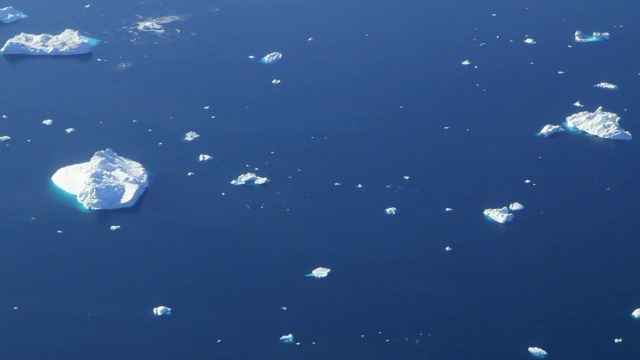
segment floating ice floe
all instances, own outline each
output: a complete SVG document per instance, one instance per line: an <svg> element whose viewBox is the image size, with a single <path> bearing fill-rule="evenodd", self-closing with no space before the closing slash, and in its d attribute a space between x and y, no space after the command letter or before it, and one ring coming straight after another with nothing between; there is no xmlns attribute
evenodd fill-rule
<svg viewBox="0 0 640 360"><path fill-rule="evenodd" d="M504 208L494 209L485 209L483 212L484 215L492 220L502 224L512 221L514 215L510 213L508 207L502 207Z"/></svg>
<svg viewBox="0 0 640 360"><path fill-rule="evenodd" d="M190 131L185 134L184 140L188 141L192 141L198 138L200 135L193 131Z"/></svg>
<svg viewBox="0 0 640 360"><path fill-rule="evenodd" d="M524 208L524 206L518 202L514 202L509 205L509 209L512 211L516 211L523 210Z"/></svg>
<svg viewBox="0 0 640 360"><path fill-rule="evenodd" d="M164 26L161 25L154 21L141 21L143 22L139 22L136 28L141 31L155 32L159 33L163 33L164 31Z"/></svg>
<svg viewBox="0 0 640 360"><path fill-rule="evenodd" d="M605 82L601 82L593 86L595 87L607 90L619 90L619 88L617 85Z"/></svg>
<svg viewBox="0 0 640 360"><path fill-rule="evenodd" d="M471 61L469 60L465 60L461 62L462 65L467 66L471 64Z"/></svg>
<svg viewBox="0 0 640 360"><path fill-rule="evenodd" d="M539 135L543 136L548 137L557 133L565 131L564 130L561 126L557 125L547 124L540 130Z"/></svg>
<svg viewBox="0 0 640 360"><path fill-rule="evenodd" d="M536 41L534 39L530 38L526 38L524 41L524 43L531 44L536 44Z"/></svg>
<svg viewBox="0 0 640 360"><path fill-rule="evenodd" d="M609 40L611 35L607 32L593 32L592 35L587 35L583 34L583 32L579 30L577 30L574 34L575 41L578 42L596 42L600 41Z"/></svg>
<svg viewBox="0 0 640 360"><path fill-rule="evenodd" d="M397 208L393 207L388 207L390 208L385 209L385 213L388 215L395 215L397 211Z"/></svg>
<svg viewBox="0 0 640 360"><path fill-rule="evenodd" d="M310 277L322 278L327 277L331 269L322 267L315 268L310 274L304 275Z"/></svg>
<svg viewBox="0 0 640 360"><path fill-rule="evenodd" d="M213 160L213 157L207 154L200 154L199 157L199 161L202 162Z"/></svg>
<svg viewBox="0 0 640 360"><path fill-rule="evenodd" d="M281 80L279 79L273 79L272 82L272 84L280 84L281 82Z"/></svg>
<svg viewBox="0 0 640 360"><path fill-rule="evenodd" d="M529 347L528 350L531 355L536 358L545 358L548 354L546 351L538 347Z"/></svg>
<svg viewBox="0 0 640 360"><path fill-rule="evenodd" d="M10 7L5 7L0 9L0 23L12 23L24 18L25 18L29 17L24 13L13 8L14 7L8 6Z"/></svg>
<svg viewBox="0 0 640 360"><path fill-rule="evenodd" d="M445 248L445 252L446 250L448 252L453 250L450 246L446 246Z"/></svg>
<svg viewBox="0 0 640 360"><path fill-rule="evenodd" d="M583 107L584 105L579 102L581 101L575 101L577 102L573 103L574 106L579 107Z"/></svg>
<svg viewBox="0 0 640 360"><path fill-rule="evenodd" d="M635 309L632 313L631 316L637 319L640 319L640 308L637 308L639 309Z"/></svg>
<svg viewBox="0 0 640 360"><path fill-rule="evenodd" d="M0 136L0 142L5 142L3 141L11 140L11 137L7 135L3 135L5 136Z"/></svg>
<svg viewBox="0 0 640 360"><path fill-rule="evenodd" d="M153 311L154 315L159 316L171 315L171 308L164 306L159 306L153 309Z"/></svg>
<svg viewBox="0 0 640 360"><path fill-rule="evenodd" d="M602 107L598 107L593 113L586 111L576 113L566 118L567 127L580 130L592 135L607 139L624 140L631 140L633 135L619 126L619 122L620 118L614 113L602 111Z"/></svg>
<svg viewBox="0 0 640 360"><path fill-rule="evenodd" d="M69 134L70 134L76 131L74 128L68 128L64 130L66 131L65 132Z"/></svg>
<svg viewBox="0 0 640 360"><path fill-rule="evenodd" d="M258 176L254 173L246 173L241 175L236 179L232 180L230 183L233 185L244 185L247 183L251 183L255 185L261 185L266 184L269 180L268 178L264 177L260 177Z"/></svg>
<svg viewBox="0 0 640 360"><path fill-rule="evenodd" d="M282 59L283 54L280 52L273 52L264 56L260 61L261 63L266 64L271 64L277 62Z"/></svg>
<svg viewBox="0 0 640 360"><path fill-rule="evenodd" d="M79 31L68 29L57 35L43 34L38 35L22 33L8 40L0 50L0 53L7 55L50 55L54 56L61 55L78 55L90 53L92 50L100 41L89 37L79 35Z"/></svg>
<svg viewBox="0 0 640 360"><path fill-rule="evenodd" d="M280 342L285 343L292 343L294 342L294 338L293 334L287 334L289 335L284 335L279 338Z"/></svg>
<svg viewBox="0 0 640 360"><path fill-rule="evenodd" d="M622 338L615 338L614 341L614 343L619 343L623 341Z"/></svg>
<svg viewBox="0 0 640 360"><path fill-rule="evenodd" d="M449 207L445 208L446 213L447 212L449 212L453 211L453 208L450 208Z"/></svg>
<svg viewBox="0 0 640 360"><path fill-rule="evenodd" d="M122 227L119 225L112 225L111 227L110 225L110 230L113 231L119 230Z"/></svg>
<svg viewBox="0 0 640 360"><path fill-rule="evenodd" d="M89 162L66 166L56 171L51 178L54 184L66 192L76 196L78 201L86 208L92 210L102 210L122 208L133 206L148 186L148 173L141 164L118 155L109 148L103 151L96 152Z"/></svg>
<svg viewBox="0 0 640 360"><path fill-rule="evenodd" d="M43 124L47 126L50 126L53 122L53 120L51 119L46 119L42 121L42 125Z"/></svg>

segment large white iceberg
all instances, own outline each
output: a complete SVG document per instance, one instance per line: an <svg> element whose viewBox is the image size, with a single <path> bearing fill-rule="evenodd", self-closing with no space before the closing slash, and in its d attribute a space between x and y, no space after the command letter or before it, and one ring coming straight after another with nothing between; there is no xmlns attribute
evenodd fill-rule
<svg viewBox="0 0 640 360"><path fill-rule="evenodd" d="M504 224L504 223L512 221L514 215L510 213L508 207L501 207L503 208L495 209L485 209L483 212L484 215L493 220L499 223Z"/></svg>
<svg viewBox="0 0 640 360"><path fill-rule="evenodd" d="M77 55L90 53L95 45L101 41L88 37L79 35L78 31L67 29L58 35L42 34L38 35L22 33L8 40L0 50L0 53L7 55Z"/></svg>
<svg viewBox="0 0 640 360"><path fill-rule="evenodd" d="M611 35L607 32L593 32L592 35L587 35L583 34L583 32L579 30L577 30L574 34L575 41L578 42L596 42L600 41L609 40Z"/></svg>
<svg viewBox="0 0 640 360"><path fill-rule="evenodd" d="M0 22L3 23L12 23L27 17L27 15L22 12L17 10L10 6L9 7L5 7L0 9Z"/></svg>
<svg viewBox="0 0 640 360"><path fill-rule="evenodd" d="M528 350L531 355L536 358L545 358L548 354L546 351L538 347L529 347Z"/></svg>
<svg viewBox="0 0 640 360"><path fill-rule="evenodd" d="M264 56L260 61L261 63L265 64L269 64L274 63L280 60L282 60L281 59L283 55L281 52L273 52Z"/></svg>
<svg viewBox="0 0 640 360"><path fill-rule="evenodd" d="M602 111L602 107L598 107L593 113L586 111L576 113L566 118L567 126L573 128L580 130L592 135L607 139L624 140L632 140L632 135L619 126L619 117L614 113Z"/></svg>
<svg viewBox="0 0 640 360"><path fill-rule="evenodd" d="M77 200L86 208L92 210L101 210L123 208L133 206L148 186L148 173L141 164L118 155L110 149L96 152L89 162L72 165L64 167L55 172L51 179L55 185L66 192L77 196Z"/></svg>
<svg viewBox="0 0 640 360"><path fill-rule="evenodd" d="M546 137L548 137L557 133L565 131L564 130L561 126L557 125L547 124L540 130L539 135Z"/></svg>

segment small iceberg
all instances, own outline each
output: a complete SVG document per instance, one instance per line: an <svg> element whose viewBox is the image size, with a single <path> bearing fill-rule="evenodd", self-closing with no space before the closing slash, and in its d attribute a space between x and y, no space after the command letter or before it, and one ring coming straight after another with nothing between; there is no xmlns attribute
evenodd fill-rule
<svg viewBox="0 0 640 360"><path fill-rule="evenodd" d="M467 66L471 64L471 61L469 60L465 60L461 62L462 65Z"/></svg>
<svg viewBox="0 0 640 360"><path fill-rule="evenodd" d="M640 308L639 308L637 309L636 309L632 312L631 316L636 319L640 319Z"/></svg>
<svg viewBox="0 0 640 360"><path fill-rule="evenodd" d="M80 36L78 31L67 29L58 35L43 34L39 35L22 33L8 40L0 50L3 55L48 55L52 56L67 55L80 55L90 53L94 47L101 41L84 36Z"/></svg>
<svg viewBox="0 0 640 360"><path fill-rule="evenodd" d="M141 164L132 160L119 156L109 148L103 151L97 151L88 162L66 166L56 171L51 178L52 182L63 191L76 196L78 202L90 210L104 210L130 207L134 205L148 186L148 173Z"/></svg>
<svg viewBox="0 0 640 360"><path fill-rule="evenodd" d="M48 126L52 125L53 121L52 119L46 119L42 121L42 125L43 124L45 125Z"/></svg>
<svg viewBox="0 0 640 360"><path fill-rule="evenodd" d="M609 40L611 35L607 32L593 32L592 35L587 35L583 34L583 32L579 30L577 30L574 34L575 41L578 42L595 42Z"/></svg>
<svg viewBox="0 0 640 360"><path fill-rule="evenodd" d="M575 101L577 102L573 103L574 106L579 107L583 107L584 105L579 102L581 101Z"/></svg>
<svg viewBox="0 0 640 360"><path fill-rule="evenodd" d="M633 135L619 126L619 122L620 118L614 113L608 112L604 112L600 106L592 113L585 111L576 113L566 118L567 127L579 130L598 137L617 140L631 140Z"/></svg>
<svg viewBox="0 0 640 360"><path fill-rule="evenodd" d="M289 335L284 335L279 338L280 342L285 343L292 343L294 342L294 338L293 334L287 334Z"/></svg>
<svg viewBox="0 0 640 360"><path fill-rule="evenodd" d="M395 215L397 211L397 208L393 207L388 207L390 208L385 209L385 213L388 215Z"/></svg>
<svg viewBox="0 0 640 360"><path fill-rule="evenodd" d="M548 137L560 132L563 132L564 130L561 126L557 125L547 124L540 130L539 135L546 137Z"/></svg>
<svg viewBox="0 0 640 360"><path fill-rule="evenodd" d="M513 211L517 211L525 209L524 208L524 206L518 202L514 202L509 205L509 210Z"/></svg>
<svg viewBox="0 0 640 360"><path fill-rule="evenodd" d="M193 131L190 131L185 134L184 140L188 141L192 141L198 138L200 135Z"/></svg>
<svg viewBox="0 0 640 360"><path fill-rule="evenodd" d="M536 41L534 39L530 38L526 38L524 41L524 43L531 44L536 44Z"/></svg>
<svg viewBox="0 0 640 360"><path fill-rule="evenodd" d="M141 21L143 22L139 22L136 28L141 31L151 32L162 33L164 32L164 26L161 25L154 21Z"/></svg>
<svg viewBox="0 0 640 360"><path fill-rule="evenodd" d="M230 183L233 185L244 185L248 183L251 183L255 185L262 185L266 184L269 180L268 178L264 177L260 177L258 176L254 173L247 173L241 175L236 179L232 180Z"/></svg>
<svg viewBox="0 0 640 360"><path fill-rule="evenodd" d="M154 316L160 316L171 315L171 308L164 306L159 306L153 309Z"/></svg>
<svg viewBox="0 0 640 360"><path fill-rule="evenodd" d="M122 227L119 225L111 225L110 228L111 231L115 231L120 229Z"/></svg>
<svg viewBox="0 0 640 360"><path fill-rule="evenodd" d="M25 18L29 17L24 13L13 8L14 7L8 6L10 7L5 7L0 9L0 23L12 23L24 18Z"/></svg>
<svg viewBox="0 0 640 360"><path fill-rule="evenodd" d="M607 90L619 90L619 88L617 85L605 82L601 82L595 85L594 86L594 87Z"/></svg>
<svg viewBox="0 0 640 360"><path fill-rule="evenodd" d="M204 162L208 161L213 160L213 157L211 155L205 154L200 154L199 156L199 160L200 162Z"/></svg>
<svg viewBox="0 0 640 360"><path fill-rule="evenodd" d="M264 56L260 61L261 63L266 64L271 64L277 62L282 59L283 54L280 52L273 52Z"/></svg>
<svg viewBox="0 0 640 360"><path fill-rule="evenodd" d="M492 220L502 224L512 221L514 215L509 212L509 208L504 207L497 209L485 209L483 212L484 215Z"/></svg>
<svg viewBox="0 0 640 360"><path fill-rule="evenodd" d="M529 347L528 350L531 355L532 356L536 358L545 358L548 354L546 351L538 347Z"/></svg>
<svg viewBox="0 0 640 360"><path fill-rule="evenodd" d="M310 274L304 275L308 277L322 278L327 277L331 269L322 267L315 268Z"/></svg>
<svg viewBox="0 0 640 360"><path fill-rule="evenodd" d="M7 135L2 135L4 136L0 136L0 142L5 142L3 141L11 140L11 137Z"/></svg>

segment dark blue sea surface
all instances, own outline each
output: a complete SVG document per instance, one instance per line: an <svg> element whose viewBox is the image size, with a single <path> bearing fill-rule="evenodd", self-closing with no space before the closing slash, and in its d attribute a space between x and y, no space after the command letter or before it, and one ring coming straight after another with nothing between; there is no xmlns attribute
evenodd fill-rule
<svg viewBox="0 0 640 360"><path fill-rule="evenodd" d="M551 139L534 136L546 123L561 124L570 113L602 107L621 116L621 127L640 137L640 67L638 63L640 2L404 0L400 1L195 0L191 1L29 1L6 2L30 16L14 24L0 26L1 41L20 33L58 33L68 27L102 41L89 57L1 57L0 134L13 138L0 144L0 280L0 359L527 359L529 346L543 347L552 359L640 359L640 322L629 315L640 306L639 207L640 147L636 139L624 142L565 132ZM62 166L88 161L94 152L107 148L143 164L150 173L149 189L133 209L88 212L52 184L49 177ZM482 210L507 205L516 200L526 206L507 226L485 220ZM176 15L163 34L137 32L136 21ZM271 179L267 186L232 186L228 182L249 170ZM611 41L581 44L573 42L574 31L610 31ZM258 59L275 50L285 54L280 62L264 66ZM326 279L303 276L319 266L333 269ZM151 310L160 304L173 308L172 316L154 317ZM592 86L604 80L621 86L619 91L598 90ZM291 332L299 344L282 344L277 339ZM188 130L201 134L195 142L182 140ZM212 154L214 161L198 163L200 153ZM384 208L397 207L397 216L385 215ZM537 41L533 46L523 42L527 35Z"/></svg>

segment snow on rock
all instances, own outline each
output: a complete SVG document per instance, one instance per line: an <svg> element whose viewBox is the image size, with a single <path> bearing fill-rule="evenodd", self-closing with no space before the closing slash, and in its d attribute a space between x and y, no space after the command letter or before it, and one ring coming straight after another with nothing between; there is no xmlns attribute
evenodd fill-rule
<svg viewBox="0 0 640 360"><path fill-rule="evenodd" d="M0 22L3 23L12 23L24 18L27 18L28 16L22 12L17 10L10 6L9 7L5 7L0 9Z"/></svg>
<svg viewBox="0 0 640 360"><path fill-rule="evenodd" d="M261 185L266 184L269 180L268 178L264 177L260 177L258 176L254 173L246 173L241 175L236 179L232 180L230 183L233 185L244 185L247 183L252 183L255 185Z"/></svg>
<svg viewBox="0 0 640 360"><path fill-rule="evenodd" d="M322 278L327 277L331 269L322 267L319 267L315 269L309 274L308 274L304 276L311 277Z"/></svg>
<svg viewBox="0 0 640 360"><path fill-rule="evenodd" d="M566 118L566 120L568 127L580 130L592 135L607 139L624 140L632 140L632 135L619 126L619 122L620 118L614 113L602 111L602 107L598 107L593 113L586 111L576 113Z"/></svg>
<svg viewBox="0 0 640 360"><path fill-rule="evenodd" d="M159 316L171 315L171 308L164 306L159 306L153 309L153 311L154 315Z"/></svg>
<svg viewBox="0 0 640 360"><path fill-rule="evenodd" d="M264 56L260 61L261 63L266 64L271 64L277 62L282 59L283 54L280 52L273 52Z"/></svg>
<svg viewBox="0 0 640 360"><path fill-rule="evenodd" d="M84 36L80 36L78 31L67 29L58 35L42 34L38 35L22 33L8 40L0 50L3 55L77 55L90 53L95 45L99 44L99 40Z"/></svg>
<svg viewBox="0 0 640 360"><path fill-rule="evenodd" d="M95 153L89 162L71 165L62 168L55 172L51 179L55 185L66 192L77 196L77 200L86 208L92 210L103 210L129 207L133 206L148 186L148 173L141 164L118 155L110 149Z"/></svg>
<svg viewBox="0 0 640 360"><path fill-rule="evenodd" d="M496 209L485 209L483 212L484 215L493 220L499 223L504 224L504 223L512 221L513 218L513 214L509 213L509 209L506 207L502 207L504 208Z"/></svg>
<svg viewBox="0 0 640 360"><path fill-rule="evenodd" d="M546 124L541 130L540 129L539 135L547 137L560 132L563 132L564 130L561 126L557 125Z"/></svg>
<svg viewBox="0 0 640 360"><path fill-rule="evenodd" d="M528 350L531 355L536 358L545 358L548 354L546 351L538 347L529 347Z"/></svg>

